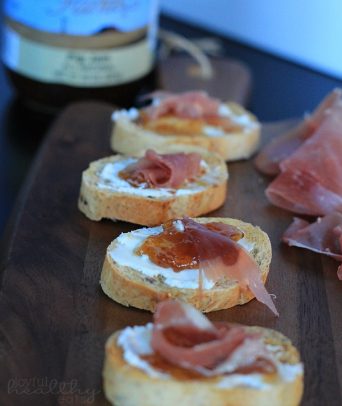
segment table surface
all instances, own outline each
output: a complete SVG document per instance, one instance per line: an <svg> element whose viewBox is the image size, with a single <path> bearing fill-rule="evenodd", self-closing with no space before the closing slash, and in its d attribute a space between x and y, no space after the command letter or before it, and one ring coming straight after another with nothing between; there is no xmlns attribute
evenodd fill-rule
<svg viewBox="0 0 342 406"><path fill-rule="evenodd" d="M271 121L302 116L304 112L312 110L317 103L333 88L341 85L341 81L304 68L230 40L218 37L204 30L178 22L169 18L161 17L161 27L194 38L213 36L222 41L224 55L237 59L247 64L251 71L253 78L253 84L249 107L261 121ZM17 99L2 67L0 71L0 195L0 237L2 234L12 209L19 190L24 181L44 135L54 118L39 119L24 108Z"/></svg>

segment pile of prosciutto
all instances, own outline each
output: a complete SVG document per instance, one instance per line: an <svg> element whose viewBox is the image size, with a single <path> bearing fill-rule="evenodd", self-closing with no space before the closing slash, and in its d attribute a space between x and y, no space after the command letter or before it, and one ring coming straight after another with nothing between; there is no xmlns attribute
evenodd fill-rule
<svg viewBox="0 0 342 406"><path fill-rule="evenodd" d="M297 217L284 234L283 241L291 245L301 247L333 257L338 261L342 261L342 89L334 89L321 103L311 115L306 117L302 123L290 132L275 139L260 152L255 161L257 169L263 173L277 176L270 184L266 190L266 194L270 202L275 205L298 214L318 217L312 224ZM342 281L342 264L337 271L338 278Z"/></svg>
<svg viewBox="0 0 342 406"><path fill-rule="evenodd" d="M205 376L213 376L236 372L246 373L251 372L271 373L276 371L276 361L261 339L260 335L253 332L240 325L225 323L212 323L201 313L190 305L173 300L167 300L158 304L154 317L154 322L151 341L151 345L155 353L159 355L173 365L199 373Z"/></svg>

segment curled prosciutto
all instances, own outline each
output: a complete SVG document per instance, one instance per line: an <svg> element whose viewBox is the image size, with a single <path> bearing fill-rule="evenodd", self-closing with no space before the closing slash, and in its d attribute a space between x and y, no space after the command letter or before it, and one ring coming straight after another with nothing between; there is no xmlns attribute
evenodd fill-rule
<svg viewBox="0 0 342 406"><path fill-rule="evenodd" d="M150 94L154 101L151 106L144 109L144 113L148 115L150 119L156 119L164 115L169 114L185 118L201 118L205 116L213 116L218 115L219 109L221 102L217 99L209 97L207 93L202 91L190 91L179 94L176 94L164 92L158 92Z"/></svg>
<svg viewBox="0 0 342 406"><path fill-rule="evenodd" d="M310 223L297 217L285 232L283 236L283 241L289 245L308 249L312 251L326 255L342 262L342 213L335 212L319 218L314 222ZM340 280L342 280L342 265L340 265L337 274Z"/></svg>
<svg viewBox="0 0 342 406"><path fill-rule="evenodd" d="M187 369L196 371L208 376L243 371L247 367L249 371L268 372L274 372L276 367L271 355L267 350L258 334L252 333L242 326L227 323L213 324L203 315L190 305L173 300L168 300L158 304L154 317L154 324L151 343L154 352L158 354L172 364Z"/></svg>
<svg viewBox="0 0 342 406"><path fill-rule="evenodd" d="M186 180L193 180L200 174L201 170L200 164L201 162L201 156L197 153L189 153L159 154L149 148L146 152L144 157L140 159L135 163L128 166L122 171L120 172L120 176L128 181L135 186L138 186L143 183L147 183L149 187L170 188L177 188L183 184Z"/></svg>

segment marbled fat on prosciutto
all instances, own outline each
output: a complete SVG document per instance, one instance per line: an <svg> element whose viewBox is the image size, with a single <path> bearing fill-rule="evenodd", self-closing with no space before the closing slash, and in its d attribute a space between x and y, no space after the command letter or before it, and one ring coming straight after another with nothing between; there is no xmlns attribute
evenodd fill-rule
<svg viewBox="0 0 342 406"><path fill-rule="evenodd" d="M138 185L145 182L151 187L168 188L177 188L183 184L186 180L193 180L200 174L201 170L200 164L201 160L201 156L196 153L191 153L187 154L183 153L167 154L159 154L152 150L147 150L144 157L140 159L135 163L125 168L119 175L130 181L134 185Z"/></svg>
<svg viewBox="0 0 342 406"><path fill-rule="evenodd" d="M342 213L335 212L327 215L321 218L319 217L315 222L311 223L295 217L293 222L285 232L283 236L283 241L289 245L308 249L312 251L326 255L342 262ZM338 269L338 276L341 281L342 279L342 265L340 265Z"/></svg>
<svg viewBox="0 0 342 406"><path fill-rule="evenodd" d="M248 332L243 326L224 323L214 324L198 311L189 305L173 300L168 300L158 304L154 317L154 324L151 343L153 350L173 365L196 371L208 376L234 372L248 368L253 372L253 368L259 372L274 372L276 368L274 361L257 334Z"/></svg>
<svg viewBox="0 0 342 406"><path fill-rule="evenodd" d="M307 139L313 135L325 118L328 111L341 101L342 93L342 89L336 89L327 95L311 115L307 115L301 123L293 129L282 135L276 137L260 151L255 160L256 168L261 172L268 175L277 175L280 171L280 162L287 158L299 148Z"/></svg>
<svg viewBox="0 0 342 406"><path fill-rule="evenodd" d="M275 205L293 212L315 216L324 215L334 211L342 211L342 105L342 101L337 101L325 114L322 123L312 136L305 141L290 157L280 163L281 174L272 182L266 190L266 194L269 200Z"/></svg>
<svg viewBox="0 0 342 406"><path fill-rule="evenodd" d="M176 94L164 92L158 92L150 95L153 97L155 96L154 103L150 106L144 109L144 112L148 115L150 119L156 119L164 115L169 114L185 118L201 118L205 116L213 116L218 115L219 107L221 103L218 99L209 97L206 92L200 91L190 91L180 94Z"/></svg>

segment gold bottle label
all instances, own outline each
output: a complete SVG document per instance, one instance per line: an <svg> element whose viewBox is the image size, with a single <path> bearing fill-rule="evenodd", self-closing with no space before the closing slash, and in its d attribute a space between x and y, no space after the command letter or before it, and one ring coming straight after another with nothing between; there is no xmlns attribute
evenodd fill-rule
<svg viewBox="0 0 342 406"><path fill-rule="evenodd" d="M107 33L89 37L66 36L39 32L16 24L6 24L4 30L3 53L2 57L3 61L8 68L22 75L35 80L48 83L68 85L78 87L100 87L120 85L139 79L151 71L154 61L154 45L145 28L132 33Z"/></svg>

